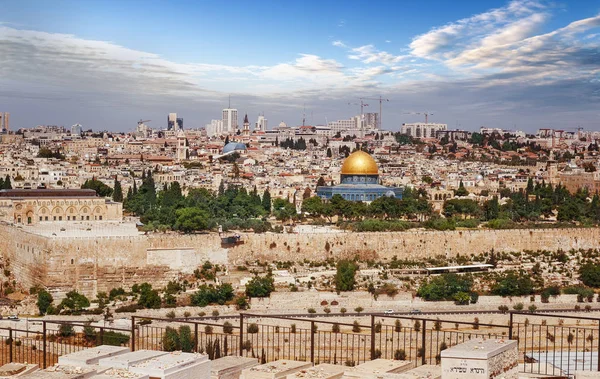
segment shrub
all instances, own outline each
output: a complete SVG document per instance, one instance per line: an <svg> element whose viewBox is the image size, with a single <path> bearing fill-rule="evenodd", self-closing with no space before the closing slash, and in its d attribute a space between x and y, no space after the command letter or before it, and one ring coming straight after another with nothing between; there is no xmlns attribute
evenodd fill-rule
<svg viewBox="0 0 600 379"><path fill-rule="evenodd" d="M339 324L335 323L332 326L332 332L334 333L338 333L340 332L340 328Z"/></svg>
<svg viewBox="0 0 600 379"><path fill-rule="evenodd" d="M191 316L191 312L187 311L186 310L183 314L184 318L186 318L186 319L190 317Z"/></svg>
<svg viewBox="0 0 600 379"><path fill-rule="evenodd" d="M212 316L214 317L218 317L220 314L218 310L216 309L214 309L211 313Z"/></svg>
<svg viewBox="0 0 600 379"><path fill-rule="evenodd" d="M524 308L524 304L520 302L518 303L516 303L513 307L514 310L519 311L523 310Z"/></svg>
<svg viewBox="0 0 600 379"><path fill-rule="evenodd" d="M205 328L205 333L208 334L213 334L213 327L209 325L206 325Z"/></svg>
<svg viewBox="0 0 600 379"><path fill-rule="evenodd" d="M296 332L296 326L295 324L291 324L290 328L290 332L295 334Z"/></svg>
<svg viewBox="0 0 600 379"><path fill-rule="evenodd" d="M170 319L174 319L176 316L175 312L173 311L169 311L166 315L166 317Z"/></svg>
<svg viewBox="0 0 600 379"><path fill-rule="evenodd" d="M354 321L353 325L352 330L354 333L359 333L361 332L361 328L358 322L359 321Z"/></svg>
<svg viewBox="0 0 600 379"><path fill-rule="evenodd" d="M257 324L256 323L252 323L247 326L247 333L251 334L255 334L259 332L259 328Z"/></svg>
<svg viewBox="0 0 600 379"><path fill-rule="evenodd" d="M234 293L233 288L230 283L225 283L221 285L216 287L205 285L200 286L196 292L190 296L190 300L191 304L195 306L199 306L203 307L212 304L217 304L222 305L234 298Z"/></svg>
<svg viewBox="0 0 600 379"><path fill-rule="evenodd" d="M226 321L223 325L223 333L228 334L233 334L233 326L230 322Z"/></svg>
<svg viewBox="0 0 600 379"><path fill-rule="evenodd" d="M394 331L398 333L401 332L402 326L402 325L401 321L397 319L395 322Z"/></svg>
<svg viewBox="0 0 600 379"><path fill-rule="evenodd" d="M180 350L186 352L190 352L194 350L195 343L190 327L185 325L179 327L179 330L171 327L167 327L163 336L162 342L164 351L170 351L168 352L176 351Z"/></svg>
<svg viewBox="0 0 600 379"><path fill-rule="evenodd" d="M62 337L70 337L75 335L75 332L73 326L70 324L61 324L59 328L59 335Z"/></svg>
<svg viewBox="0 0 600 379"><path fill-rule="evenodd" d="M130 304L132 305L127 305L119 307L115 309L115 313L135 313L141 307L137 304Z"/></svg>
<svg viewBox="0 0 600 379"><path fill-rule="evenodd" d="M308 314L309 313L313 314L317 312L316 311L314 308L308 308L307 312L308 310Z"/></svg>
<svg viewBox="0 0 600 379"><path fill-rule="evenodd" d="M442 323L438 317L434 323L434 330L439 331L442 329Z"/></svg>
<svg viewBox="0 0 600 379"><path fill-rule="evenodd" d="M356 313L361 313L364 309L363 307L359 306L354 309Z"/></svg>
<svg viewBox="0 0 600 379"><path fill-rule="evenodd" d="M478 317L475 317L474 320L474 322L472 326L474 330L478 330L479 328L479 324L480 322Z"/></svg>
<svg viewBox="0 0 600 379"><path fill-rule="evenodd" d="M533 313L537 310L537 306L533 304L531 304L528 308L529 312Z"/></svg>
<svg viewBox="0 0 600 379"><path fill-rule="evenodd" d="M343 307L340 309L340 313L345 314L347 311L347 309ZM600 300L600 295L599 298Z"/></svg>
<svg viewBox="0 0 600 379"><path fill-rule="evenodd" d="M500 305L498 308L498 310L502 312L503 314L507 313L509 309L508 306L504 305Z"/></svg>
<svg viewBox="0 0 600 379"><path fill-rule="evenodd" d="M413 329L417 332L419 332L421 328L421 324L419 320L415 320L413 327Z"/></svg>
<svg viewBox="0 0 600 379"><path fill-rule="evenodd" d="M47 313L48 309L52 304L53 302L53 298L51 294L45 290L42 289L37 292L38 297L37 304L40 315L43 315Z"/></svg>
<svg viewBox="0 0 600 379"><path fill-rule="evenodd" d="M326 307L323 309L324 313L329 314L331 311L332 310L328 307Z"/></svg>
<svg viewBox="0 0 600 379"><path fill-rule="evenodd" d="M126 345L129 341L130 340L130 336L126 334L113 331L105 331L103 334L102 344L109 345L117 346L121 346Z"/></svg>
<svg viewBox="0 0 600 379"><path fill-rule="evenodd" d="M394 352L394 360L406 360L406 353L404 349L399 349Z"/></svg>

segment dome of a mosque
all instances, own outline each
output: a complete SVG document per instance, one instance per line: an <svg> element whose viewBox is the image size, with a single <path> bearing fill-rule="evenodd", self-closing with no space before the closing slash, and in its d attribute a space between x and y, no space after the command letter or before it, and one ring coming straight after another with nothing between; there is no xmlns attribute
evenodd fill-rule
<svg viewBox="0 0 600 379"><path fill-rule="evenodd" d="M223 147L222 153L224 154L235 151L244 151L247 149L245 144L241 143L233 142L229 142L228 144Z"/></svg>
<svg viewBox="0 0 600 379"><path fill-rule="evenodd" d="M367 153L363 151L356 151L348 156L342 165L341 174L346 175L378 175L378 168L377 164L373 158Z"/></svg>

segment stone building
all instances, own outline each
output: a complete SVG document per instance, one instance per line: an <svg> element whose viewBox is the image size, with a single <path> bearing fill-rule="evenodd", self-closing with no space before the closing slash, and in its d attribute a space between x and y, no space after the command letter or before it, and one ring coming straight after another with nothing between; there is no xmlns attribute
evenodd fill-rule
<svg viewBox="0 0 600 379"><path fill-rule="evenodd" d="M28 225L50 222L89 221L120 221L122 217L122 204L114 202L104 198L98 197L95 191L90 189L14 189L0 191L0 220L10 223Z"/></svg>

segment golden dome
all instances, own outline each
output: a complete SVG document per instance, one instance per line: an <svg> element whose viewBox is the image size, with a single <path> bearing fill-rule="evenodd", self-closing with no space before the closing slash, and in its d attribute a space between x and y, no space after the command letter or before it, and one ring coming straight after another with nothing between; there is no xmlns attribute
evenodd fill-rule
<svg viewBox="0 0 600 379"><path fill-rule="evenodd" d="M348 156L344 162L341 170L341 174L348 175L378 175L378 168L377 164L373 158L367 153L363 151L356 151Z"/></svg>

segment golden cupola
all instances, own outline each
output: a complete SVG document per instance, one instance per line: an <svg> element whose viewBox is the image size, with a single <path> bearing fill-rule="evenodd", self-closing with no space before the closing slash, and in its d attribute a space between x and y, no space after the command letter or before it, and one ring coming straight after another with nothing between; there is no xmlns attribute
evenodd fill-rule
<svg viewBox="0 0 600 379"><path fill-rule="evenodd" d="M359 150L349 155L344 162L341 169L341 175L378 175L378 168L377 164L373 158L367 153Z"/></svg>

